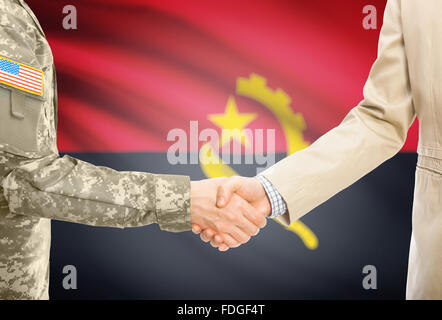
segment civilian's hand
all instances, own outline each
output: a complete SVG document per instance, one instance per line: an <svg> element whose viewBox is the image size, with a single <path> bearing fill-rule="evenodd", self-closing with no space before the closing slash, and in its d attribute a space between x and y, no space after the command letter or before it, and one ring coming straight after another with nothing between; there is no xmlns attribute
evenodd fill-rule
<svg viewBox="0 0 442 320"><path fill-rule="evenodd" d="M237 195L232 194L229 198L229 203L220 208L216 207L216 199L219 188L222 184L229 181L225 178L218 178L191 182L191 190L190 194L191 198L191 221L194 225L198 225L199 230L209 230L215 234L222 236L223 244L229 247L236 247L249 241L250 237L257 234L260 228L264 226L266 222L265 217L246 201ZM205 238L201 238L206 242Z"/></svg>
<svg viewBox="0 0 442 320"><path fill-rule="evenodd" d="M217 206L220 208L229 208L230 202L238 196L247 201L259 214L264 220L264 222L260 222L260 229L266 225L265 217L269 215L271 211L271 205L264 188L261 183L257 178L237 177L232 177L230 178L223 178L222 182L219 186L217 192ZM225 235L221 234L214 229L210 228L203 228L195 222L192 228L193 232L197 234L201 233L201 239L206 242L210 241L212 246L218 247L220 251L225 251L230 248L239 246L240 243L232 241L230 237L226 239Z"/></svg>

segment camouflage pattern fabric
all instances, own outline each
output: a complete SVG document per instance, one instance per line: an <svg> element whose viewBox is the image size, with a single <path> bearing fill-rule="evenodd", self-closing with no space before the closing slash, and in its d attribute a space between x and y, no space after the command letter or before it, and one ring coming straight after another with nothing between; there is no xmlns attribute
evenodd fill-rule
<svg viewBox="0 0 442 320"><path fill-rule="evenodd" d="M11 129L23 126L22 134L0 134L0 299L48 299L50 239L50 218L95 226L134 227L158 223L161 229L174 232L190 230L190 182L187 176L158 175L138 172L120 172L104 167L97 167L69 156L59 157L56 141L57 98L55 72L51 50L38 21L28 6L21 0L0 0L0 56L43 71L43 97L37 97L0 82L0 108L6 116L0 117L0 126ZM13 107L20 107L24 112L25 119L16 119L8 111ZM14 106L13 94L23 95L23 106Z"/></svg>

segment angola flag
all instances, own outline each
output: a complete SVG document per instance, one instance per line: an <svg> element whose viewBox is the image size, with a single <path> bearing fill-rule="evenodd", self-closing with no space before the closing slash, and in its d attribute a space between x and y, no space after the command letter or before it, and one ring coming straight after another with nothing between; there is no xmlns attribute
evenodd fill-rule
<svg viewBox="0 0 442 320"><path fill-rule="evenodd" d="M374 0L370 3L376 10L376 29L365 29L363 23L366 1L318 0L185 0L77 0L70 7L62 0L27 0L40 22L52 48L58 79L59 102L58 143L60 151L93 163L118 169L190 175L192 179L237 174L252 176L262 167L304 148L342 121L344 117L362 98L362 89L376 56L385 0ZM411 223L411 209L416 158L417 126L415 122L402 152L356 183L316 209L287 229L273 222L248 244L222 255L189 233L174 235L159 231L155 226L124 231L53 222L51 298L64 298L282 299L305 298L404 298ZM220 135L220 147L226 143L236 144L241 162L216 166L206 165L198 160L198 153L210 154L211 149L202 136L208 128ZM82 284L76 292L63 290L61 269L66 264L74 264L81 273ZM374 265L378 271L378 290L365 290L362 285L365 265ZM185 137L180 158L170 154L179 133ZM248 130L249 136L223 136L223 129ZM283 274L297 274L289 278Z"/></svg>

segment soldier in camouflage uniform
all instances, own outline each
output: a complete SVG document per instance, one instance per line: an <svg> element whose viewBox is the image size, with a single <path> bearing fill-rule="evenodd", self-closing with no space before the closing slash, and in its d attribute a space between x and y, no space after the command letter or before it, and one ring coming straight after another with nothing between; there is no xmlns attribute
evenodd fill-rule
<svg viewBox="0 0 442 320"><path fill-rule="evenodd" d="M42 96L18 89L4 82L0 82L0 299L48 299L48 289L50 241L50 218L95 226L132 227L158 223L161 229L175 232L190 230L190 182L187 176L158 175L136 172L118 172L108 168L95 166L68 156L59 158L56 141L57 97L55 72L51 50L37 19L23 0L0 0L0 57L40 70L43 74Z"/></svg>
<svg viewBox="0 0 442 320"><path fill-rule="evenodd" d="M0 278L0 298L48 298L48 281L50 238L50 218L97 226L130 227L158 223L161 229L171 231L190 230L189 197L189 178L184 176L157 175L137 172L118 172L108 168L94 166L68 156L59 158L56 142L56 123L57 103L55 71L50 47L36 18L28 6L21 0L0 0L0 56L43 71L43 95L40 97L0 83ZM24 118L14 116L11 110L22 112Z"/></svg>

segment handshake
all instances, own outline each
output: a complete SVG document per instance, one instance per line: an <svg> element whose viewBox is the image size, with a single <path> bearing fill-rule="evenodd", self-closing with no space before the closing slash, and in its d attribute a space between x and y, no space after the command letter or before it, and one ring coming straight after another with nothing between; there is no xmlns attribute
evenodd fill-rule
<svg viewBox="0 0 442 320"><path fill-rule="evenodd" d="M213 247L217 248L221 251L226 251L230 248L234 248L249 241L251 237L258 234L259 230L267 224L266 218L271 212L271 205L266 192L260 181L256 178L238 177L232 177L230 178L217 178L191 182L191 207L190 212L193 232L201 236L202 241L209 242Z"/></svg>

